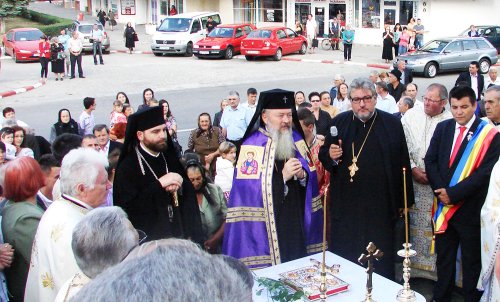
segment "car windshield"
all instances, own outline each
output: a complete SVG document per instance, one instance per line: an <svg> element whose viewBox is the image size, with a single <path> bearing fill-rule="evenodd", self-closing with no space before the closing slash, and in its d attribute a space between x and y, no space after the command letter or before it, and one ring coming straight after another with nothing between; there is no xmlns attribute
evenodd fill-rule
<svg viewBox="0 0 500 302"><path fill-rule="evenodd" d="M212 30L208 36L214 38L228 38L232 37L234 29L232 28L216 27L216 28Z"/></svg>
<svg viewBox="0 0 500 302"><path fill-rule="evenodd" d="M81 33L86 34L90 34L93 28L93 25L89 25L91 24L87 25L81 25L78 27L78 31ZM103 30L102 25L98 25L99 30Z"/></svg>
<svg viewBox="0 0 500 302"><path fill-rule="evenodd" d="M441 52L449 42L450 41L436 40L435 40L428 43L421 48L420 51L423 51L437 53Z"/></svg>
<svg viewBox="0 0 500 302"><path fill-rule="evenodd" d="M158 29L158 31L169 32L185 32L189 30L191 19L187 18L166 18L162 23Z"/></svg>
<svg viewBox="0 0 500 302"><path fill-rule="evenodd" d="M271 36L272 31L270 30L255 30L249 33L248 37L253 38L270 38Z"/></svg>
<svg viewBox="0 0 500 302"><path fill-rule="evenodd" d="M20 31L15 33L15 41L35 41L40 40L40 38L43 34L41 31L37 30L34 30L30 31Z"/></svg>

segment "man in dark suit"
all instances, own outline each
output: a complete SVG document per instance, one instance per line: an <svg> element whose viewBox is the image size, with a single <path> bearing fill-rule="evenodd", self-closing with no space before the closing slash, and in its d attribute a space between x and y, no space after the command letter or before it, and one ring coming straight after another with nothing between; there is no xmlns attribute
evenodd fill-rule
<svg viewBox="0 0 500 302"><path fill-rule="evenodd" d="M455 85L456 86L460 85L462 82L465 86L465 83L474 90L477 101L481 98L481 94L484 88L484 76L479 73L480 64L476 61L472 61L469 66L469 71L461 73L457 79Z"/></svg>
<svg viewBox="0 0 500 302"><path fill-rule="evenodd" d="M114 150L118 148L121 149L123 144L119 142L109 140L109 130L106 125L102 124L98 124L93 128L93 132L97 139L100 148L99 152L104 154L107 157Z"/></svg>
<svg viewBox="0 0 500 302"><path fill-rule="evenodd" d="M442 122L437 125L425 158L426 172L431 186L439 202L446 207L451 215L441 227L439 221L434 218L435 244L437 255L437 274L438 280L435 284L433 302L450 301L455 279L455 268L458 247L461 245L463 274L463 289L466 301L480 301L481 293L476 288L481 268L480 239L480 212L488 190L488 182L492 169L498 158L500 151L500 136L497 130L492 128L474 114L476 106L475 93L469 86L457 86L451 90L449 95L451 110L454 118ZM473 145L483 145L484 157L479 156L474 163L478 163L477 168L466 174L463 179L456 177L464 170L462 162L470 158L475 159L468 150ZM476 136L484 131L488 133L486 141L475 140ZM434 210L439 207L435 203Z"/></svg>
<svg viewBox="0 0 500 302"><path fill-rule="evenodd" d="M406 67L406 62L403 60L399 60L398 63L397 68L401 73L401 84L408 85L406 84L412 83L413 79L412 70L411 68Z"/></svg>

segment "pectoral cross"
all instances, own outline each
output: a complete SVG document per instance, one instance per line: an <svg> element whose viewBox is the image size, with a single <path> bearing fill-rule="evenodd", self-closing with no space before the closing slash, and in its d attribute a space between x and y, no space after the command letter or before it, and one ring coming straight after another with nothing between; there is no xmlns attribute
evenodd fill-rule
<svg viewBox="0 0 500 302"><path fill-rule="evenodd" d="M358 166L356 165L357 159L358 158L354 157L353 156L352 163L348 168L348 169L350 172L350 182L353 182L353 178L358 170L359 170Z"/></svg>
<svg viewBox="0 0 500 302"><path fill-rule="evenodd" d="M367 282L366 286L367 290L366 297L364 302L373 302L372 297L371 299L373 286L372 283L372 275L374 271L373 261L378 260L383 257L384 253L376 247L374 243L370 242L366 248L367 254L362 253L360 257L358 258L358 262L363 265L367 262L367 270L366 268L367 276Z"/></svg>

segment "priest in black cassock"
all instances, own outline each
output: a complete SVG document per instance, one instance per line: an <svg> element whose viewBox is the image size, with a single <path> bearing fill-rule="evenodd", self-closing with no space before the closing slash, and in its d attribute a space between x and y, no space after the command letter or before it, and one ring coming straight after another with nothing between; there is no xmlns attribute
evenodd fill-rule
<svg viewBox="0 0 500 302"><path fill-rule="evenodd" d="M134 227L145 232L148 241L153 240L172 237L190 239L197 243L202 243L202 236L200 215L194 189L186 175L178 159L171 139L167 132L161 107L154 107L131 115L128 120L124 145L119 160L113 185L113 196L114 204L123 208L128 215Z"/></svg>
<svg viewBox="0 0 500 302"><path fill-rule="evenodd" d="M293 92L276 89L262 92L254 115L244 136L236 167L236 171L229 199L223 246L223 253L238 259L251 268L259 268L279 264L321 251L322 237L323 214L315 170L295 109Z"/></svg>
<svg viewBox="0 0 500 302"><path fill-rule="evenodd" d="M320 150L319 157L324 166L331 174L331 203L331 244L330 251L355 263L370 241L386 254L375 266L376 272L390 279L394 279L394 263L397 259L394 250L394 229L396 221L404 209L403 178L402 168L406 166L406 180L409 207L413 204L413 190L409 157L404 132L400 120L391 114L375 109L377 97L373 84L369 79L354 79L349 88L349 98L353 109L338 115L332 120L332 126L337 126L339 136L333 137L329 134Z"/></svg>

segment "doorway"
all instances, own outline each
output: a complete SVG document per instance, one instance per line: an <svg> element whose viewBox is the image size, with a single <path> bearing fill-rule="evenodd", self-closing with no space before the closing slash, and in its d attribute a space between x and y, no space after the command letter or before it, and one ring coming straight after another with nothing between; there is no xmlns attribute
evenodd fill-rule
<svg viewBox="0 0 500 302"><path fill-rule="evenodd" d="M340 22L341 26L345 27L346 21L345 22L346 10L346 4L330 4L329 7L329 19L333 19L335 17L340 20Z"/></svg>
<svg viewBox="0 0 500 302"><path fill-rule="evenodd" d="M318 37L323 37L325 30L324 32L324 28L325 22L324 21L325 9L322 7L315 7L315 18L318 28Z"/></svg>

